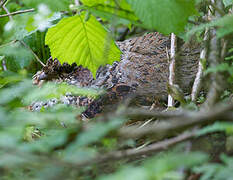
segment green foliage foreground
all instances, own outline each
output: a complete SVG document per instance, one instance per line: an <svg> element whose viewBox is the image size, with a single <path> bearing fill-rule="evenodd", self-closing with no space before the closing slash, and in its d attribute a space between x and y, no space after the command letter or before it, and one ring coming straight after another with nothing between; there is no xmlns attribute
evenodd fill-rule
<svg viewBox="0 0 233 180"><path fill-rule="evenodd" d="M232 33L233 15L226 13L232 8L233 0L223 0L223 15L208 22L203 21L201 17L208 14L207 8L209 1L199 0L83 0L81 5L75 5L73 1L65 0L26 0L22 1L12 0L2 1L0 3L0 123L0 180L19 180L23 179L34 180L67 179L72 180L76 179L133 180L176 180L185 179L192 174L198 175L203 180L214 179L212 180L232 179L233 173L233 156L222 153L217 162L212 162L210 150L216 148L211 145L217 143L221 147L225 147L225 138L219 141L207 139L204 143L197 144L198 148L194 150L189 149L190 144L185 142L172 147L163 146L161 150L168 151L155 152L129 158L125 155L128 149L136 152L154 143L154 137L135 138L125 137L120 133L122 128L130 123L130 119L124 115L125 109L124 105L119 106L113 114L97 118L87 122L81 121L79 117L84 108L77 109L71 106L58 105L35 112L30 112L30 105L34 102L63 96L68 92L84 96L98 97L104 91L93 89L82 89L62 84L49 83L39 88L32 85L31 78L34 73L41 68L41 64L36 62L36 58L40 59L44 64L49 57L49 47L53 58L57 57L61 62L76 63L90 69L94 76L99 66L111 63L120 59L120 52L113 39L114 34L107 29L116 30L125 26L131 29L138 27L158 31L165 34L173 33L186 40L194 35L203 42L203 31L207 28L217 28L216 38L227 38L230 43L227 56L223 62L217 66L212 66L205 71L206 76L212 73L223 73L227 74L226 82L232 87L233 78ZM212 136L217 136L216 132L228 137L228 149L232 147L233 122L219 122L197 130L190 138L195 139ZM33 12L19 14L11 17L2 17L6 12L2 6L2 2L6 3L5 7L11 12L33 8ZM231 89L225 91L220 95L222 102L231 100L232 93ZM196 104L190 103L184 107L195 109L199 108ZM198 100L199 104L205 102L205 97L201 96ZM168 135L161 143L174 138Z"/></svg>

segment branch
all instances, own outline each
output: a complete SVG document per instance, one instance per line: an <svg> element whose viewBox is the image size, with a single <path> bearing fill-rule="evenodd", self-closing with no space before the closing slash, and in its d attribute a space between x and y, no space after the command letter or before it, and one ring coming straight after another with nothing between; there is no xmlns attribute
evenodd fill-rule
<svg viewBox="0 0 233 180"><path fill-rule="evenodd" d="M0 3L0 8L1 8L6 4L7 0L2 0Z"/></svg>
<svg viewBox="0 0 233 180"><path fill-rule="evenodd" d="M181 111L171 111L161 112L157 111L149 110L138 108L126 108L128 109L124 112L122 112L122 115L130 118L131 120L137 118L137 121L142 121L149 118L162 119L169 119L177 117L181 117L185 116L185 113Z"/></svg>
<svg viewBox="0 0 233 180"><path fill-rule="evenodd" d="M138 156L145 155L157 152L163 150L180 142L186 141L187 140L196 136L196 132L194 131L190 131L192 132L187 132L180 135L176 137L172 138L159 142L153 144L141 149L136 149L138 148L128 150L118 151L112 152L105 155L100 156L96 156L98 157L86 161L81 163L74 164L74 165L76 168L85 167L89 165L95 164L99 164L103 163L110 162L127 158L137 157Z"/></svg>
<svg viewBox="0 0 233 180"><path fill-rule="evenodd" d="M219 101L219 99L220 95L223 90L226 83L224 79L222 78L224 78L220 72L215 72L217 73L212 73L210 77L211 83L208 94L207 93L207 98L203 106L204 106L204 110L209 108L211 107ZM210 35L211 37L210 42L210 46L209 48L210 50L208 58L210 65L210 67L214 67L218 66L221 61L223 60L221 57L221 52L220 39L217 38L216 29L214 28L213 27L210 31ZM223 6L221 1L217 1L217 6L221 7ZM222 15L217 12L215 12L215 17L219 18Z"/></svg>
<svg viewBox="0 0 233 180"><path fill-rule="evenodd" d="M128 127L124 127L119 130L119 135L125 138L137 138L150 135L155 140L161 139L167 137L173 136L180 132L186 130L191 127L200 126L212 123L216 121L225 120L232 120L233 118L233 104L229 104L228 106L217 106L217 105L209 111L205 112L198 112L200 113L195 112L191 113L191 112L183 116L173 118L168 121L162 121L159 123L155 125L149 125L139 129L137 125L132 126Z"/></svg>
<svg viewBox="0 0 233 180"><path fill-rule="evenodd" d="M2 7L8 15L9 14L10 14L9 10L5 7L5 3ZM12 15L9 15L9 19L12 21L13 20Z"/></svg>
<svg viewBox="0 0 233 180"><path fill-rule="evenodd" d="M149 155L156 152L167 149L167 148L176 144L182 142L186 141L196 136L196 131L190 131L192 132L187 132L175 137L159 142L150 145L144 148L138 149L137 148L126 150L112 152L108 153L105 155L100 154L95 157L79 163L66 162L66 161L58 159L58 158L41 154L40 155L40 156L29 153L27 154L19 150L11 148L4 148L6 154L13 154L24 158L30 162L33 160L38 160L39 163L39 159L48 164L53 164L57 166L68 167L77 170L77 168L87 167L88 166L96 164L102 164L123 159L135 157L143 155ZM33 164L29 164L32 166L36 165L35 163Z"/></svg>
<svg viewBox="0 0 233 180"><path fill-rule="evenodd" d="M21 10L14 12L1 15L0 14L0 18L10 16L21 14L30 12L34 12L36 10L32 8L33 9Z"/></svg>
<svg viewBox="0 0 233 180"><path fill-rule="evenodd" d="M171 55L170 54L171 58L171 62L170 60L169 64L170 62L169 67L169 85L173 85L175 81L175 59L176 43L176 37L174 33L172 33L171 36L171 47L170 51ZM174 100L170 94L168 96L168 107L172 107L174 104Z"/></svg>
<svg viewBox="0 0 233 180"><path fill-rule="evenodd" d="M201 62L201 60L205 60L206 58L207 48L206 46L201 50L199 63L198 67L198 71L195 78L192 90L191 96L191 100L195 102L198 96L202 85L201 85L203 73L203 70L204 68ZM205 31L204 37L204 41L207 41L208 39L208 35L209 33L207 28Z"/></svg>
<svg viewBox="0 0 233 180"><path fill-rule="evenodd" d="M223 10L216 5L213 0L212 0L208 2L207 2L216 12L217 10L217 13L221 16L223 16L227 14L223 11L225 10ZM212 3L212 1L213 1L213 2Z"/></svg>

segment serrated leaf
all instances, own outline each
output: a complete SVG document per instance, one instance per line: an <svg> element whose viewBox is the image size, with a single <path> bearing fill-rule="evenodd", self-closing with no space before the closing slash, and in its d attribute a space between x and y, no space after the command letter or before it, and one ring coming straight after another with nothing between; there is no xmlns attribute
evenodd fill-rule
<svg viewBox="0 0 233 180"><path fill-rule="evenodd" d="M109 34L103 27L96 19L92 14L88 20L89 21L85 21L85 12L83 12L79 15L73 16L74 17L64 18L55 26L49 29L46 35L45 42L50 48L51 54L53 58L58 58L61 63L67 62L71 64L75 62L79 65L86 67L91 71L94 77L96 76L96 72L101 65L111 64L115 61L120 60L120 56L121 52L112 39L111 39Z"/></svg>
<svg viewBox="0 0 233 180"><path fill-rule="evenodd" d="M85 6L81 8L86 9L87 9L93 13L94 15L99 16L110 21L114 21L115 25L117 22L115 21L119 21L120 23L129 24L132 22L137 23L138 18L135 15L130 6L126 1L127 0L101 0L97 1L89 0L82 0L82 2Z"/></svg>
<svg viewBox="0 0 233 180"><path fill-rule="evenodd" d="M127 1L131 6L135 13L138 17L143 23L146 28L155 30L164 34L169 34L173 32L173 33L177 34L184 31L184 28L187 23L188 19L188 17L197 13L196 9L195 8L195 0L143 0L145 1L139 0L127 0Z"/></svg>

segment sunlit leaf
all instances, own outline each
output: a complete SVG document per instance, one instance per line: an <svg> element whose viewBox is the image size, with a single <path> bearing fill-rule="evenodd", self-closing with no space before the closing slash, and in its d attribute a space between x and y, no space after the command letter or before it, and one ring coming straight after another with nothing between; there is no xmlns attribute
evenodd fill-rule
<svg viewBox="0 0 233 180"><path fill-rule="evenodd" d="M89 21L85 21L85 11L81 15L77 15L72 17L62 19L56 26L49 29L47 34L45 42L49 45L51 52L52 58L58 58L61 63L67 62L71 64L75 62L79 65L86 67L91 71L94 77L96 76L96 72L100 65L111 64L115 61L120 60L120 51L108 33L96 19L92 14L88 20Z"/></svg>

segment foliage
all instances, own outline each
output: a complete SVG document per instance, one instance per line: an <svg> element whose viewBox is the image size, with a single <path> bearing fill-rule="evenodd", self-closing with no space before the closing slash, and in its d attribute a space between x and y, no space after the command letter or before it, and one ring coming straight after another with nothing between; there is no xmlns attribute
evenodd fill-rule
<svg viewBox="0 0 233 180"><path fill-rule="evenodd" d="M226 15L222 17L221 17L210 22L205 24L202 24L194 28L187 33L188 38L189 37L199 31L203 31L205 28L209 28L215 26L217 26L218 27L217 32L217 37L220 38L227 35L232 33L233 31L233 29L231 25L233 21L233 15Z"/></svg>
<svg viewBox="0 0 233 180"><path fill-rule="evenodd" d="M214 125L207 126L201 130L200 130L198 134L199 136L210 133L215 132L221 132L221 131L225 132L229 135L232 135L233 133L233 124L231 123L217 122L213 124Z"/></svg>
<svg viewBox="0 0 233 180"><path fill-rule="evenodd" d="M204 175L199 179L202 180L207 180L211 179L215 180L230 179L231 179L232 175L232 171L233 169L232 165L233 159L230 157L225 156L227 155L221 155L221 159L223 162L223 164L211 163L198 167L194 168L194 171L199 173L203 173Z"/></svg>
<svg viewBox="0 0 233 180"><path fill-rule="evenodd" d="M95 78L96 72L101 65L110 64L120 59L120 51L113 40L111 39L110 35L92 15L86 20L85 19L86 14L83 11L81 14L61 20L55 27L50 28L46 36L45 43L49 45L51 51L51 55L59 59L61 63L66 62L71 63L75 62L79 65L86 67L92 72Z"/></svg>
<svg viewBox="0 0 233 180"><path fill-rule="evenodd" d="M141 165L137 167L130 166L122 168L122 169L113 175L112 175L105 177L99 179L104 180L121 180L125 179L129 180L138 179L152 179L154 180L169 179L173 180L184 179L184 173L175 170L177 170L182 168L186 168L194 166L204 162L208 159L207 155L201 153L195 152L187 154L183 154L178 152L170 152L166 154L162 153L153 158L149 160L148 160ZM179 160L182 159L182 161Z"/></svg>
<svg viewBox="0 0 233 180"><path fill-rule="evenodd" d="M163 152L140 156L131 159L126 157L119 160L112 158L100 159L109 155L116 155L120 152L124 153L133 148L140 149L154 143L153 137L136 138L120 137L121 127L128 126L133 122L121 114L124 105L117 107L115 114L103 116L101 120L97 118L87 122L82 121L80 117L84 107L79 108L58 103L54 107L43 108L38 112L31 112L31 106L35 102L45 103L48 99L55 98L59 102L59 98L69 92L76 95L98 98L104 90L79 88L65 84L47 83L40 88L32 85L32 74L41 69L41 65L36 61L37 57L45 64L50 55L49 48L52 56L58 58L61 62L76 63L90 69L95 77L97 69L102 65L111 64L115 61L120 59L120 51L112 38L112 33L107 27L120 34L121 28L130 28L132 36L136 34L138 29L144 32L155 30L168 35L172 32L190 38L196 35L203 41L202 32L207 28L217 28L217 38L224 38L229 40L229 48L224 61L217 66L208 67L205 72L206 77L213 73L225 73L230 85L233 83L232 44L231 40L233 31L232 26L233 16L227 13L221 17L205 22L200 18L207 15L207 0L143 0L81 0L82 4L77 6L70 0L26 0L22 1L10 0L4 6L11 12L34 8L34 12L19 14L15 16L0 18L0 156L0 179L7 180L26 179L149 179L163 180L168 179L186 179L189 171L202 174L201 179L213 179L220 180L232 177L232 157L222 154L219 162L214 163L209 161L207 153L202 152L203 143L198 148L199 152L194 152L186 143L181 149L178 145L171 148L163 147ZM200 138L218 132L222 132L229 136L233 134L233 127L231 122L218 122L201 128L196 135ZM232 101L232 89L230 88L219 96L224 101ZM233 0L223 0L225 13L232 8ZM205 99L205 93L203 94L198 102L203 103ZM0 15L6 14L4 9L0 7ZM200 104L194 104L195 110L199 108ZM146 124L153 120L148 120L139 130ZM4 70L4 63L8 71ZM186 121L192 121L192 117Z"/></svg>
<svg viewBox="0 0 233 180"><path fill-rule="evenodd" d="M150 29L154 29L164 34L168 34L173 32L176 33L183 32L189 16L196 14L195 5L195 1L193 0L176 0L172 1L166 0L153 0L155 1L149 0L142 1L138 0L128 0L129 4L131 4L132 8L135 12L135 13L140 19L142 21L146 28ZM146 13L149 11L151 13Z"/></svg>
<svg viewBox="0 0 233 180"><path fill-rule="evenodd" d="M116 25L119 23L120 24L124 24L128 25L132 23L131 22L137 23L138 18L136 17L129 4L124 0L116 1L112 0L105 1L107 0L99 1L95 1L85 0L80 1L84 4L84 6L79 8L86 9L92 13L96 16L99 16L103 18L103 20L106 19L112 23Z"/></svg>
<svg viewBox="0 0 233 180"><path fill-rule="evenodd" d="M42 4L46 4L49 8L50 9L53 11L62 11L69 10L69 6L71 2L70 0L60 0L55 3L54 2L53 0L24 0L23 3L26 7L39 7L38 5Z"/></svg>

